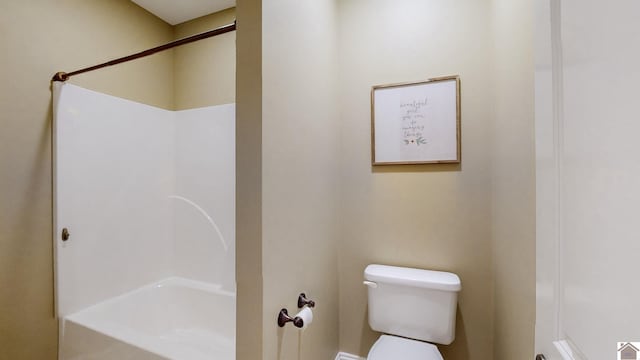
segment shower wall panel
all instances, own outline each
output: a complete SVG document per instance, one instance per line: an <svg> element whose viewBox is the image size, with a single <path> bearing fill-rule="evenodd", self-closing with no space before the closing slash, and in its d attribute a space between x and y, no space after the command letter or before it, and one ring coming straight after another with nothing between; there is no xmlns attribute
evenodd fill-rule
<svg viewBox="0 0 640 360"><path fill-rule="evenodd" d="M88 90L69 84L56 83L59 97L56 102L55 141L55 238L58 314L65 315L171 274L171 255L172 229L170 201L167 197L173 187L172 167L167 165L173 157L173 113L168 111ZM62 228L68 228L71 237L66 241L61 241Z"/></svg>
<svg viewBox="0 0 640 360"><path fill-rule="evenodd" d="M174 164L175 186L173 201L175 237L174 248L175 275L221 285L227 290L235 292L235 104L228 104L176 112L175 133L175 160Z"/></svg>
<svg viewBox="0 0 640 360"><path fill-rule="evenodd" d="M64 316L139 287L172 276L179 276L220 285L227 290L235 291L235 106L231 104L176 112L161 109L91 91L69 84L56 83L54 91L55 205L54 246L56 253L56 280L58 314ZM68 228L70 236L66 242L61 239L63 228Z"/></svg>

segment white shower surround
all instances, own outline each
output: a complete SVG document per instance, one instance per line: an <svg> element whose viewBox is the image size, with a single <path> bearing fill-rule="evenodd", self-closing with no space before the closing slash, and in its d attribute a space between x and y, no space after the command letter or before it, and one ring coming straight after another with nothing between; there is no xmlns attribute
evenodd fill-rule
<svg viewBox="0 0 640 360"><path fill-rule="evenodd" d="M99 93L66 83L54 83L54 236L57 314L63 319L60 334L63 343L65 318L73 318L80 311L167 278L177 277L205 283L227 294L235 294L235 105L231 104L174 112ZM70 239L64 243L59 235L65 227L69 229Z"/></svg>

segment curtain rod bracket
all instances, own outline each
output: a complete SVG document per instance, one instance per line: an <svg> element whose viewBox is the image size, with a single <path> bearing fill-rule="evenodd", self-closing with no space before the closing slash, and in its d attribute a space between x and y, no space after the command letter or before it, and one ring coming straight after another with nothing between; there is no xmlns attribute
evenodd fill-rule
<svg viewBox="0 0 640 360"><path fill-rule="evenodd" d="M64 82L68 80L69 76L64 72L58 72L53 76L52 81L59 81Z"/></svg>

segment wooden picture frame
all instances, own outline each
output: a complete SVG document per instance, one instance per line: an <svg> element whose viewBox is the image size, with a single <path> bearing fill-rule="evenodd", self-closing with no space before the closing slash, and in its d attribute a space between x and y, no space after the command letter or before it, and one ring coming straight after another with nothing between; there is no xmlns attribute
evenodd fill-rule
<svg viewBox="0 0 640 360"><path fill-rule="evenodd" d="M372 165L436 164L461 162L461 146L460 123L461 118L460 89L460 78L456 75L429 79L425 81L373 86L371 92L371 139Z"/></svg>

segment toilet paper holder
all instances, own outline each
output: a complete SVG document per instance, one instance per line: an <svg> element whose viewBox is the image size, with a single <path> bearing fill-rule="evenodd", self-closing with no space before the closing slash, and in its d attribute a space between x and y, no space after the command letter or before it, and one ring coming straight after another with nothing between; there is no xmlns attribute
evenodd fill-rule
<svg viewBox="0 0 640 360"><path fill-rule="evenodd" d="M288 315L288 312L286 308L284 308L280 310L278 317L278 326L280 327L284 327L286 323L291 322L298 328L302 328L304 326L304 322L302 318L298 317L292 317Z"/></svg>
<svg viewBox="0 0 640 360"><path fill-rule="evenodd" d="M277 322L279 327L283 327L289 322L293 322L294 326L301 329L304 325L304 321L301 317L295 316L297 317L291 317L288 313L288 309L284 308L280 310L278 315ZM315 301L311 300L307 298L305 293L300 293L298 299L297 304L300 309L304 308L305 306L311 308L315 308Z"/></svg>
<svg viewBox="0 0 640 360"><path fill-rule="evenodd" d="M315 306L315 301L311 300L306 298L306 294L305 293L301 293L298 298L298 300L297 304L300 309L304 307L305 306L309 306L307 307L314 308Z"/></svg>

